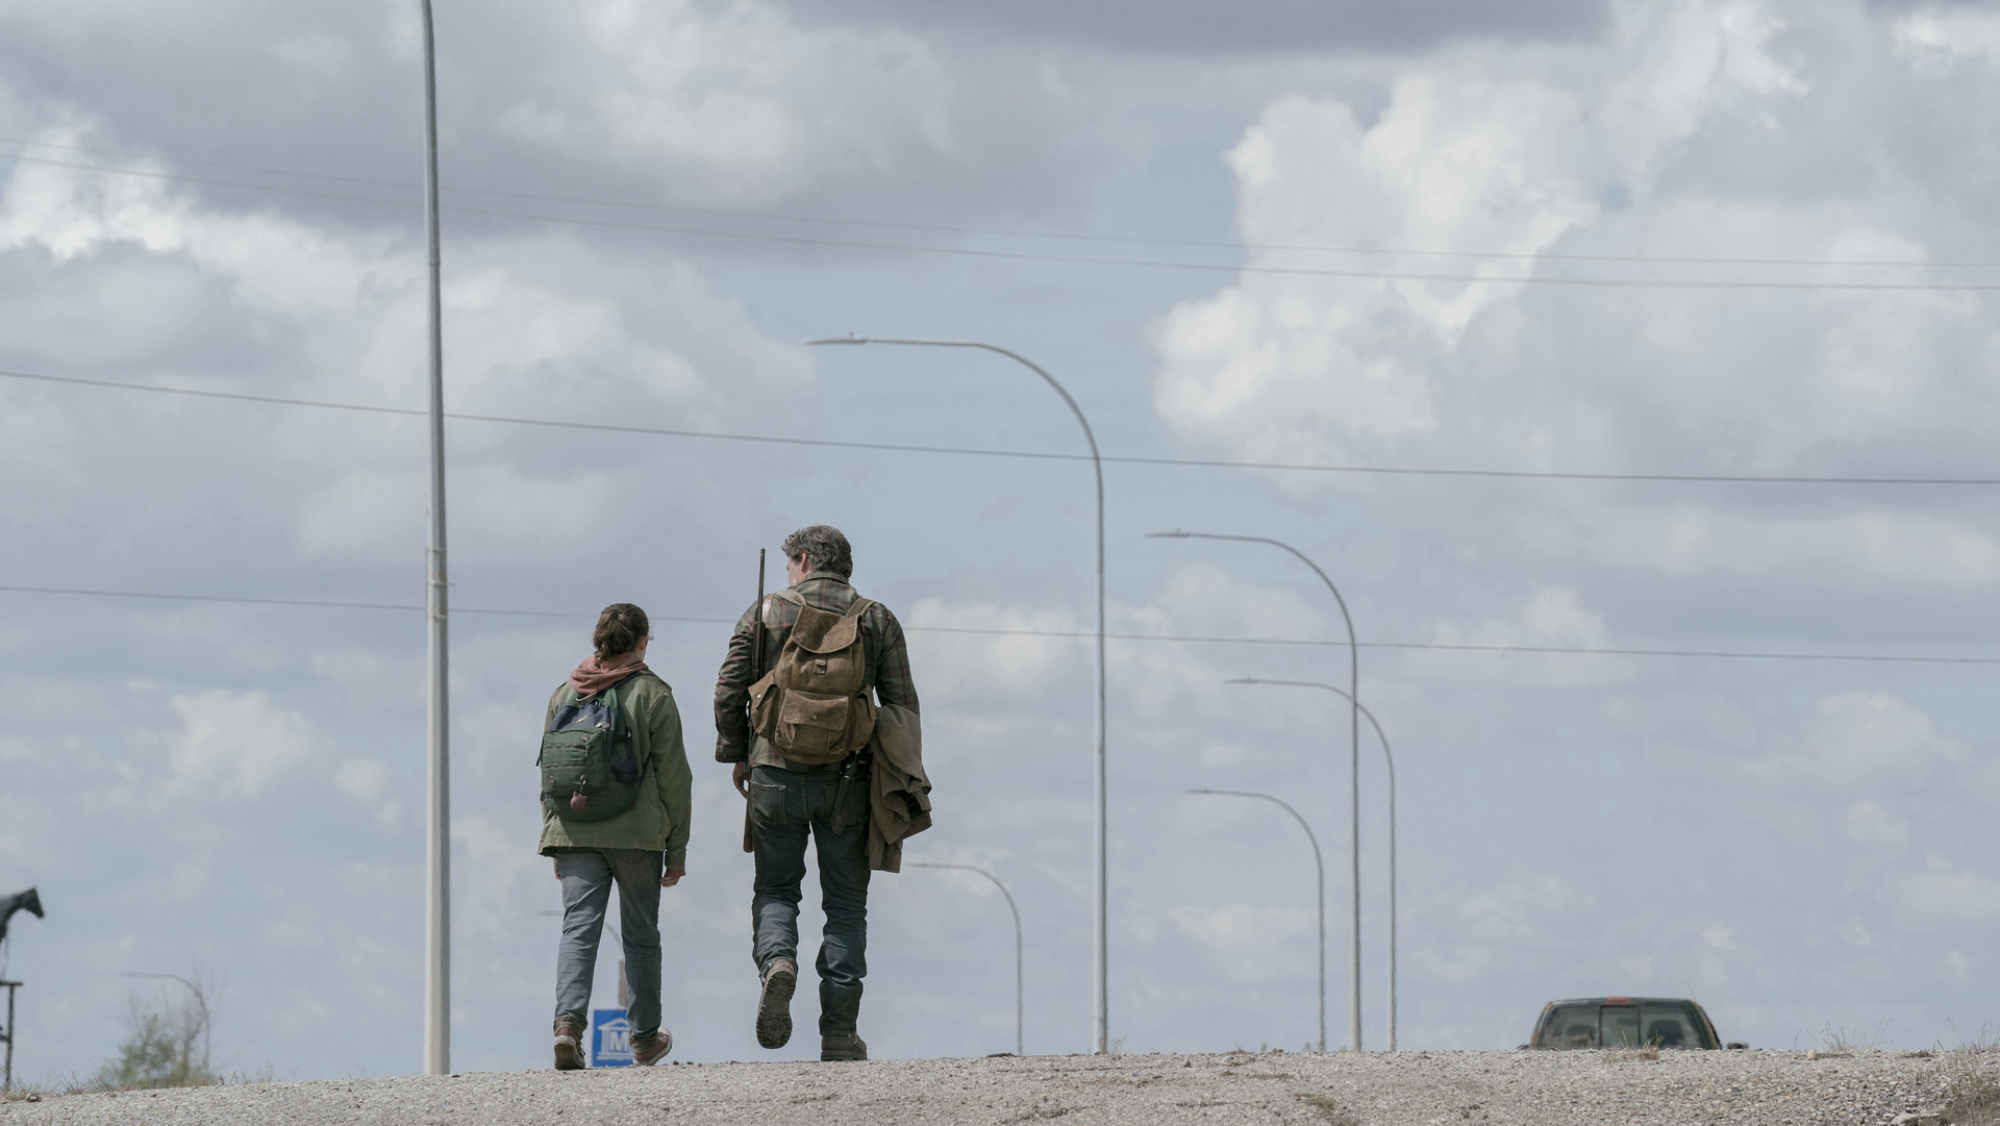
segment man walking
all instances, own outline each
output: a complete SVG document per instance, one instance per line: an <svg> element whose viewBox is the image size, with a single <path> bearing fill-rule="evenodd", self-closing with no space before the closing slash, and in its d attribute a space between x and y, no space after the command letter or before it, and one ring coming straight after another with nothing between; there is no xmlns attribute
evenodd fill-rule
<svg viewBox="0 0 2000 1126"><path fill-rule="evenodd" d="M755 864L752 949L761 984L756 1020L758 1042L767 1049L784 1047L793 1031L789 1005L797 980L797 920L808 835L816 842L825 924L816 966L820 981L821 1060L866 1060L866 1047L857 1030L866 967L866 900L870 874L870 743L880 703L884 721L914 732L918 704L902 628L888 608L859 596L851 584L852 559L849 541L837 529L819 524L793 532L783 543L789 587L748 609L736 625L716 689L717 760L733 764L733 782L746 797Z"/></svg>
<svg viewBox="0 0 2000 1126"><path fill-rule="evenodd" d="M628 1014L634 1063L651 1066L671 1051L672 1034L661 1025L661 951L658 921L661 888L674 887L685 874L685 853L689 835L691 773L686 759L680 718L670 687L643 663L650 638L648 618L640 607L622 602L604 608L593 633L594 651L553 694L546 713L541 757L543 824L539 854L553 857L565 912L558 952L554 1055L557 1070L585 1068L581 1046L600 938L612 884L618 885L622 938L631 997Z"/></svg>

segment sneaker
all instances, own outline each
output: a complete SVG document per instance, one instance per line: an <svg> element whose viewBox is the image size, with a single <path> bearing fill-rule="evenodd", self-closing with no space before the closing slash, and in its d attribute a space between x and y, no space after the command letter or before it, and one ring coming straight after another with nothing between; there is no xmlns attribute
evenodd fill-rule
<svg viewBox="0 0 2000 1126"><path fill-rule="evenodd" d="M652 1066L669 1054L673 1044L673 1039L670 1031L662 1026L651 1038L634 1038L631 1044L635 1066Z"/></svg>
<svg viewBox="0 0 2000 1126"><path fill-rule="evenodd" d="M586 1065L580 1045L581 1029L571 1021L563 1020L556 1023L554 1031L554 1067L558 1070L570 1070L585 1069Z"/></svg>
<svg viewBox="0 0 2000 1126"><path fill-rule="evenodd" d="M797 967L791 959L776 958L767 966L761 988L756 1020L756 1031L759 1044L766 1049L782 1048L788 1043L792 1030L789 1004L796 987Z"/></svg>
<svg viewBox="0 0 2000 1126"><path fill-rule="evenodd" d="M822 1051L821 1058L822 1062L839 1061L864 1061L868 1059L866 1043L855 1033L822 1035Z"/></svg>

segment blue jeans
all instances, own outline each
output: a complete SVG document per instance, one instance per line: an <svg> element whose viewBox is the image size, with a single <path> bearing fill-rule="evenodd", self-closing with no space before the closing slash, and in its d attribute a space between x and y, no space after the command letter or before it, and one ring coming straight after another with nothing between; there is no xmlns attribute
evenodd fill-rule
<svg viewBox="0 0 2000 1126"><path fill-rule="evenodd" d="M580 849L556 854L555 867L561 883L564 913L558 951L556 1019L570 1018L586 1028L597 953L612 884L617 883L620 905L620 931L626 962L626 977L633 997L627 1014L634 1039L650 1037L659 1030L661 1010L661 952L658 918L664 857L662 851L639 849Z"/></svg>
<svg viewBox="0 0 2000 1126"><path fill-rule="evenodd" d="M866 965L866 900L870 873L866 848L869 798L867 773L843 780L841 770L795 771L759 765L752 770L750 808L754 839L753 956L761 974L773 958L797 959L797 919L809 832L816 844L825 922L817 963L821 1010L819 1026L822 1035L856 1033Z"/></svg>

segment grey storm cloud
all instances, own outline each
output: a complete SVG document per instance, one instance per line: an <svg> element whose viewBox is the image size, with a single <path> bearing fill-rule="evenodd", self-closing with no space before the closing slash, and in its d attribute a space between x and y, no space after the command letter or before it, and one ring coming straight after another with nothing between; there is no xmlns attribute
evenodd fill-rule
<svg viewBox="0 0 2000 1126"><path fill-rule="evenodd" d="M1572 39L1588 36L1603 26L1605 0L1551 0L1498 4L1474 0L1378 0L1334 2L1319 0L1250 0L1231 4L1202 0L1113 0L1080 4L1065 0L1008 0L996 3L938 4L912 0L834 0L830 3L792 4L801 19L847 22L876 21L913 28L993 29L1041 41L1086 43L1107 49L1182 54L1417 49L1467 37Z"/></svg>

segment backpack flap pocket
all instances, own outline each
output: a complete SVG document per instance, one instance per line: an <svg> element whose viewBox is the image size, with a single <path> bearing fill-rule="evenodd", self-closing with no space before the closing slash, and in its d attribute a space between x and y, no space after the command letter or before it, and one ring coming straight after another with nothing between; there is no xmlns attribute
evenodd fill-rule
<svg viewBox="0 0 2000 1126"><path fill-rule="evenodd" d="M600 759L595 763L589 749L595 733L587 729L550 733L544 737L538 762L541 770L541 796L560 804L567 801L575 792L601 792L606 781Z"/></svg>
<svg viewBox="0 0 2000 1126"><path fill-rule="evenodd" d="M786 757L813 764L836 761L848 752L845 737L849 724L850 706L848 697L826 696L800 691L786 692L776 710L776 742Z"/></svg>

